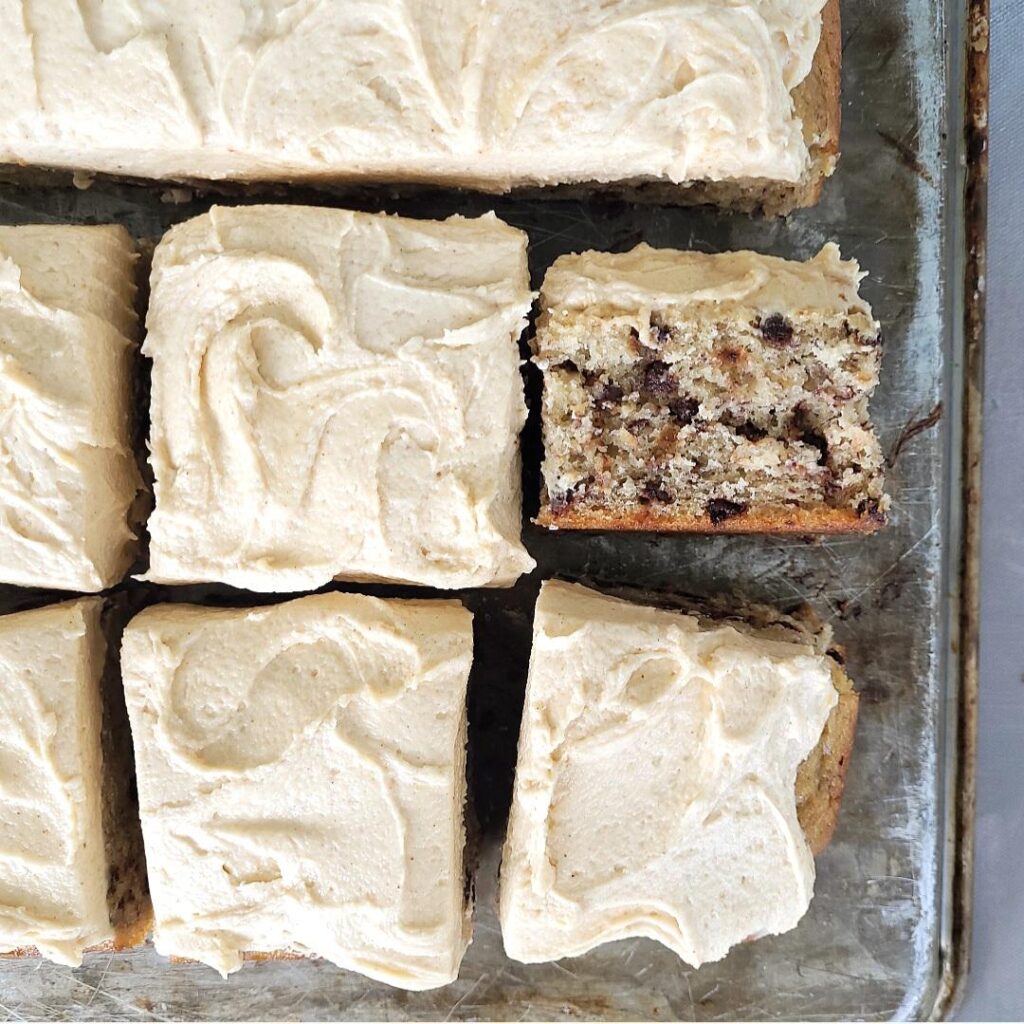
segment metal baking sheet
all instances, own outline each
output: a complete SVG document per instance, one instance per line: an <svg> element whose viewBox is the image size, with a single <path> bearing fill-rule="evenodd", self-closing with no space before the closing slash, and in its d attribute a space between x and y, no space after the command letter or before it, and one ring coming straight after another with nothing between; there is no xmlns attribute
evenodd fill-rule
<svg viewBox="0 0 1024 1024"><path fill-rule="evenodd" d="M479 836L475 936L456 984L432 993L403 993L318 961L249 963L225 982L203 965L169 964L150 948L119 954L94 954L76 971L37 961L0 962L0 1019L335 1019L860 1019L929 1018L947 1013L964 972L969 898L972 704L974 693L974 545L979 339L976 329L981 290L965 292L964 277L977 276L982 224L976 200L969 220L964 203L964 139L983 137L984 94L973 85L970 134L963 85L985 25L980 0L850 0L844 3L842 160L818 207L777 222L705 210L630 205L608 197L580 202L436 194L340 196L303 190L228 189L217 201L284 201L350 205L428 217L490 210L530 232L534 283L558 254L586 248L625 249L639 242L711 251L744 247L807 259L830 239L871 272L863 287L885 332L883 376L872 410L891 462L892 525L872 538L806 540L549 534L526 524L525 538L541 569L512 590L463 593L476 615L477 656L471 686L471 776ZM652 940L624 940L557 964L524 967L503 957L495 910L495 884L529 652L531 612L540 578L551 575L688 592L729 592L782 604L810 601L834 626L862 695L859 731L837 835L819 861L815 900L800 927L788 934L740 946L721 962L692 970ZM0 222L121 222L139 239L155 239L167 226L204 210L214 197L167 186L97 182L83 191L64 177L30 186L0 188ZM127 584L132 604L171 599L241 604L267 600L217 587L165 589ZM528 387L534 410L524 438L526 514L535 513L540 449L534 373ZM0 609L38 600L40 595L0 588ZM968 199L984 184L968 174Z"/></svg>

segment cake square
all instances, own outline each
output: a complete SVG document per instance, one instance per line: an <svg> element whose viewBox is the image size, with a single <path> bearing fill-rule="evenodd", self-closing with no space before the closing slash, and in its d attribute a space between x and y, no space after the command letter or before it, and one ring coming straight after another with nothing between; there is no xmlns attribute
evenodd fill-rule
<svg viewBox="0 0 1024 1024"><path fill-rule="evenodd" d="M117 735L116 684L103 680L106 643L100 623L102 600L86 599L0 616L0 955L40 955L71 967L81 963L84 950L98 947L121 948L142 942L148 922L140 839L129 801L131 769L117 749L128 735Z"/></svg>
<svg viewBox="0 0 1024 1024"><path fill-rule="evenodd" d="M130 236L119 226L94 227L31 225L0 228L0 579L3 583L95 593L120 581L133 561L137 546L128 517L142 485L132 450L131 373L137 338L134 273L137 256Z"/></svg>
<svg viewBox="0 0 1024 1024"><path fill-rule="evenodd" d="M868 402L879 380L881 332L858 288L862 275L856 261L843 261L836 245L827 244L814 259L801 263L749 252L710 254L655 249L643 244L626 253L589 252L556 259L543 281L534 353L545 378L542 415L545 454L539 523L552 528L742 533L817 533L872 532L884 524L890 500L884 491L884 458L869 416Z"/></svg>
<svg viewBox="0 0 1024 1024"><path fill-rule="evenodd" d="M526 416L517 342L532 301L526 266L526 236L491 216L435 222L304 207L257 206L216 209L172 229L156 248L144 353L153 359L151 456L156 496L147 579L161 583L222 582L256 591L313 590L334 578L401 582L445 588L509 585L535 565L521 544L521 491L518 437Z"/></svg>
<svg viewBox="0 0 1024 1024"><path fill-rule="evenodd" d="M702 611L643 606L567 583L547 582L538 599L511 814L501 867L500 914L505 952L516 961L539 962L579 955L599 944L631 936L661 941L692 966L721 959L736 942L793 929L806 911L814 889L814 853L826 846L835 825L855 728L857 699L827 636L816 623L757 608L729 620L708 619Z"/></svg>
<svg viewBox="0 0 1024 1024"><path fill-rule="evenodd" d="M123 638L122 667L137 760L141 814L155 918L154 943L160 953L202 961L227 975L248 955L314 955L395 986L425 990L454 980L471 932L463 866L467 681L472 660L472 616L458 602L385 600L330 592L264 608L223 610L183 605L156 605L131 620Z"/></svg>
<svg viewBox="0 0 1024 1024"><path fill-rule="evenodd" d="M541 186L596 186L667 202L709 202L776 213L816 202L838 155L841 55L838 0L736 0L716 4L687 0L653 6L645 0L447 0L442 8L396 0L257 8L240 0L179 0L174 3L41 5L26 11L13 0L0 0L0 56L6 73L0 96L0 161L154 177L446 185L496 192Z"/></svg>

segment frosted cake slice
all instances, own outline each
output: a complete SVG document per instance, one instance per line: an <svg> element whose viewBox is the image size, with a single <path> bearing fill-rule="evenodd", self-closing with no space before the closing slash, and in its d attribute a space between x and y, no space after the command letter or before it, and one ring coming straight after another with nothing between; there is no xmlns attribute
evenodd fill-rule
<svg viewBox="0 0 1024 1024"><path fill-rule="evenodd" d="M855 729L857 698L825 631L813 622L754 607L738 618L710 619L702 612L639 605L570 584L544 583L538 603L510 821L501 866L500 917L505 950L516 961L537 962L577 956L604 942L633 937L656 938L692 966L720 959L738 942L795 928L809 907L815 878L814 854L827 845L835 825Z"/></svg>
<svg viewBox="0 0 1024 1024"><path fill-rule="evenodd" d="M0 56L6 73L0 96L0 161L147 177L448 185L497 192L541 186L595 186L671 202L709 202L776 213L815 203L839 153L841 51L839 0L681 0L653 5L645 0L446 0L442 7L403 0L257 5L237 0L192 0L124 5L53 0L40 6L0 0Z"/></svg>
<svg viewBox="0 0 1024 1024"><path fill-rule="evenodd" d="M256 206L218 209L173 228L156 247L144 353L153 359L151 456L157 505L151 518L150 580L164 584L217 581L261 592L315 589L334 578L401 582L445 588L510 585L534 565L521 542L521 492L518 436L526 415L517 342L531 304L526 262L526 236L489 215L475 220L420 221L310 207Z"/></svg>
<svg viewBox="0 0 1024 1024"><path fill-rule="evenodd" d="M458 602L385 600L331 593L258 609L221 610L181 605L152 606L129 623L122 648L123 674L138 766L141 814L156 922L153 940L159 953L201 961L226 974L239 968L244 956L316 956L404 989L429 989L454 980L471 932L463 866L467 681L472 660L471 615Z"/></svg>
<svg viewBox="0 0 1024 1024"><path fill-rule="evenodd" d="M79 965L85 950L119 948L141 944L149 923L141 840L131 793L131 762L123 754L130 740L123 722L123 704L116 678L104 676L106 643L100 622L102 603L97 597L0 616L0 956L41 955L64 965Z"/></svg>
<svg viewBox="0 0 1024 1024"><path fill-rule="evenodd" d="M95 593L120 581L133 561L137 547L130 519L133 504L142 486L132 449L132 369L138 330L134 308L136 251L124 228L32 225L0 228L0 576L1 583Z"/></svg>

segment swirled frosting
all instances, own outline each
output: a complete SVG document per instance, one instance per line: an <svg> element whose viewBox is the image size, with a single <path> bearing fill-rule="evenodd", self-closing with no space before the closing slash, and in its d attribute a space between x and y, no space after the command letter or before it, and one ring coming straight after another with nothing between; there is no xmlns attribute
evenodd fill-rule
<svg viewBox="0 0 1024 1024"><path fill-rule="evenodd" d="M560 256L547 271L541 291L541 305L548 310L578 311L596 307L623 313L650 314L650 310L705 304L763 315L783 311L791 316L812 313L865 317L872 324L870 305L859 295L859 283L865 276L856 260L843 260L838 246L828 242L813 259L802 262L742 250L714 254L653 248L644 242L626 253L590 252Z"/></svg>
<svg viewBox="0 0 1024 1024"><path fill-rule="evenodd" d="M531 303L525 256L526 236L489 215L476 220L416 221L336 210L277 206L218 209L172 229L156 249L144 352L153 359L151 460L156 478L149 579L165 583L216 580L258 591L312 590L333 578L393 580L442 587L508 585L534 565L521 543L518 436L526 415L517 341Z"/></svg>
<svg viewBox="0 0 1024 1024"><path fill-rule="evenodd" d="M508 956L527 963L580 955L600 943L639 935L659 940L693 966L720 959L738 941L793 929L807 909L813 891L814 861L797 818L794 786L797 767L816 744L837 697L826 658L801 645L747 634L729 625L710 626L682 613L638 606L573 585L545 583L538 602L511 817L502 863L500 906L503 939Z"/></svg>
<svg viewBox="0 0 1024 1024"><path fill-rule="evenodd" d="M33 225L0 229L0 582L68 590L98 591L119 581L133 560L136 542L127 518L141 482L131 449L130 414L130 373L137 325L134 310L134 247L124 228Z"/></svg>
<svg viewBox="0 0 1024 1024"><path fill-rule="evenodd" d="M444 0L430 4L386 0L247 3L237 0L48 0L47 4L0 0L0 54L6 71L0 97L0 160L158 177L263 178L298 176L450 182L500 191L514 185L593 181L767 179L796 183L809 167L809 154L790 93L808 75L820 37L823 0L618 0L598 4L590 0Z"/></svg>
<svg viewBox="0 0 1024 1024"><path fill-rule="evenodd" d="M102 826L101 675L104 647L99 625L100 599L86 599L0 617L0 951L35 947L42 955L64 965L80 965L84 949L113 938L107 904L107 864Z"/></svg>
<svg viewBox="0 0 1024 1024"><path fill-rule="evenodd" d="M288 951L317 956L399 987L424 990L454 980L471 931L462 868L467 679L472 659L471 615L456 601L392 601L331 593L260 609L226 610L170 605L152 606L130 622L123 639L122 667L137 763L141 815L156 923L154 939L158 952L201 960L225 974L239 968L243 951Z"/></svg>

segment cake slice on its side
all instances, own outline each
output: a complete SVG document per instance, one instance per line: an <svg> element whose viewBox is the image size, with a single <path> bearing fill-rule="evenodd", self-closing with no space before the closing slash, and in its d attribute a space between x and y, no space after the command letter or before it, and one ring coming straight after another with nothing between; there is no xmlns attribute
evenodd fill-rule
<svg viewBox="0 0 1024 1024"><path fill-rule="evenodd" d="M138 766L141 813L155 917L154 943L161 954L205 962L227 975L247 958L319 957L397 987L422 991L455 979L472 930L463 861L467 682L472 661L472 615L453 601L403 601L330 593L257 609L224 610L170 604L153 606L134 618L125 632L121 660Z"/></svg>
<svg viewBox="0 0 1024 1024"><path fill-rule="evenodd" d="M136 250L128 233L118 225L97 227L31 225L0 228L0 577L2 583L95 593L121 581L138 550L130 518L142 484L132 449L131 378L138 328L134 307Z"/></svg>
<svg viewBox="0 0 1024 1024"><path fill-rule="evenodd" d="M543 375L544 489L538 523L557 528L702 532L871 532L884 523L889 501L883 490L883 455L869 418L868 401L878 381L881 356L879 326L858 291L860 268L830 244L806 264L743 251L713 255L640 247L621 255L592 252L558 258L543 281L534 351Z"/></svg>
<svg viewBox="0 0 1024 1024"><path fill-rule="evenodd" d="M518 961L539 962L580 955L604 942L633 937L656 938L693 966L722 958L738 942L794 928L810 906L815 874L813 856L828 844L835 826L856 724L857 697L827 634L810 616L792 617L759 606L724 619L692 604L669 608L640 605L572 584L545 582L538 600L512 807L501 867L500 914L505 952Z"/></svg>
<svg viewBox="0 0 1024 1024"><path fill-rule="evenodd" d="M101 623L102 600L89 598L0 617L0 853L0 956L44 956L63 964L78 965L85 950L126 948L143 943L150 921L140 829L131 791L132 773L121 689L115 672L105 672L106 644Z"/></svg>

